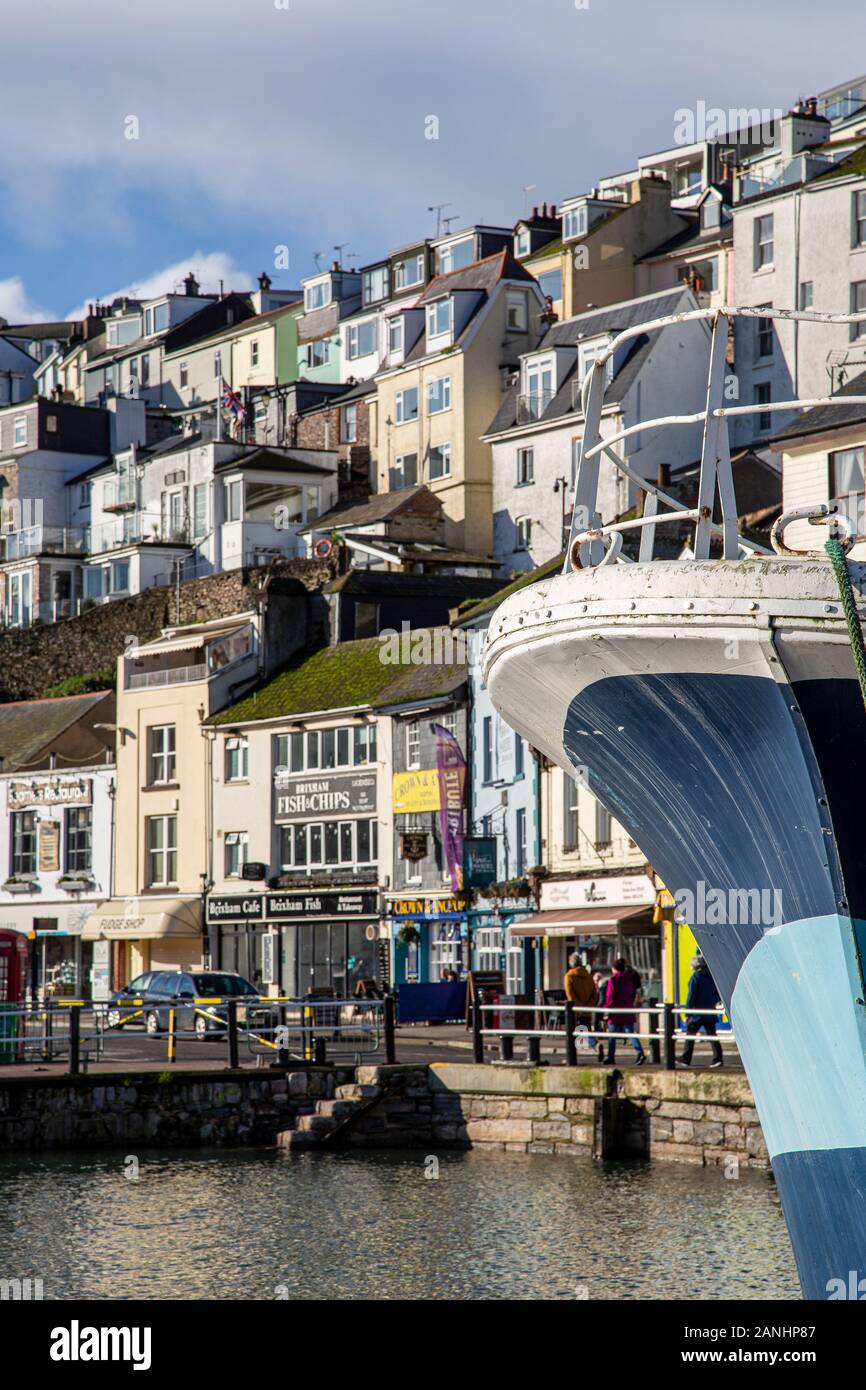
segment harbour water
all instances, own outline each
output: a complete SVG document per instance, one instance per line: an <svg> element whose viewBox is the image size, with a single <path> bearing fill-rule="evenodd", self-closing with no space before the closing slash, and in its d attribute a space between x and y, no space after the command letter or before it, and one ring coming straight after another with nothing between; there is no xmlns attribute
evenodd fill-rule
<svg viewBox="0 0 866 1390"><path fill-rule="evenodd" d="M772 1178L755 1170L727 1179L722 1170L667 1163L626 1165L532 1155L443 1153L436 1164L421 1153L283 1155L266 1151L144 1152L136 1157L115 1153L33 1156L0 1158L0 1278L41 1278L44 1299L583 1299L796 1299L800 1296L789 1242Z"/></svg>

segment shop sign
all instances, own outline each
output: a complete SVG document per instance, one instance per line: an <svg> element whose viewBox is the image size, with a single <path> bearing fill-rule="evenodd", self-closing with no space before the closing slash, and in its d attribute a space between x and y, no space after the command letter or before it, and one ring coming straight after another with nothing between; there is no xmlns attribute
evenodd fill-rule
<svg viewBox="0 0 866 1390"><path fill-rule="evenodd" d="M421 896L394 898L390 904L390 915L394 917L425 918L447 918L464 914L466 905L465 898L459 895L439 896Z"/></svg>
<svg viewBox="0 0 866 1390"><path fill-rule="evenodd" d="M336 815L374 813L376 809L376 772L352 773L294 780L282 779L275 786L275 818L280 821L316 817L332 817Z"/></svg>
<svg viewBox="0 0 866 1390"><path fill-rule="evenodd" d="M39 828L39 849L38 860L40 873L48 873L59 872L60 866L60 823L56 821L41 821Z"/></svg>
<svg viewBox="0 0 866 1390"><path fill-rule="evenodd" d="M378 916L378 894L376 890L360 891L347 890L343 892L337 891L310 892L301 894L270 894L266 897L268 918L281 920L323 917Z"/></svg>
<svg viewBox="0 0 866 1390"><path fill-rule="evenodd" d="M437 768L394 773L392 780L392 801L394 814L412 814L440 810L441 802L440 780Z"/></svg>
<svg viewBox="0 0 866 1390"><path fill-rule="evenodd" d="M45 782L13 780L8 783L8 805L12 810L23 806L46 805L80 805L89 804L92 799L92 780L84 778L64 779L54 778Z"/></svg>
<svg viewBox="0 0 866 1390"><path fill-rule="evenodd" d="M597 905L615 906L654 905L657 892L651 880L645 874L604 878L585 878L543 882L541 887L540 910L570 907L576 908Z"/></svg>
<svg viewBox="0 0 866 1390"><path fill-rule="evenodd" d="M464 886L469 887L485 887L497 882L497 840L493 837L465 837L463 847Z"/></svg>
<svg viewBox="0 0 866 1390"><path fill-rule="evenodd" d="M400 858L414 863L419 862L427 857L428 851L428 833L421 831L409 831L400 833Z"/></svg>
<svg viewBox="0 0 866 1390"><path fill-rule="evenodd" d="M260 895L234 895L223 897L209 897L207 903L207 914L209 922L260 920L264 918L264 897Z"/></svg>

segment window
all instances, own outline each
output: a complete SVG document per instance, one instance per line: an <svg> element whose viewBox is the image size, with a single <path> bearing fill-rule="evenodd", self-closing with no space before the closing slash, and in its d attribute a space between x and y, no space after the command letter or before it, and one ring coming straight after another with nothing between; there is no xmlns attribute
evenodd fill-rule
<svg viewBox="0 0 866 1390"><path fill-rule="evenodd" d="M773 319L765 317L759 317L755 320L756 340L756 355L758 359L773 358L774 339ZM772 307L769 305L763 305L762 308Z"/></svg>
<svg viewBox="0 0 866 1390"><path fill-rule="evenodd" d="M431 482L450 475L451 471L451 446L449 442L438 445L431 445L428 452L428 475Z"/></svg>
<svg viewBox="0 0 866 1390"><path fill-rule="evenodd" d="M412 721L406 725L406 762L407 770L416 770L420 768L420 725L418 721Z"/></svg>
<svg viewBox="0 0 866 1390"><path fill-rule="evenodd" d="M516 779L524 776L525 769L524 742L521 736L515 732L514 737L514 773Z"/></svg>
<svg viewBox="0 0 866 1390"><path fill-rule="evenodd" d="M242 508L242 479L235 479L224 482L224 518L226 522L235 522L241 520Z"/></svg>
<svg viewBox="0 0 866 1390"><path fill-rule="evenodd" d="M754 270L759 270L772 267L774 258L774 224L773 213L755 218L754 226Z"/></svg>
<svg viewBox="0 0 866 1390"><path fill-rule="evenodd" d="M395 289L400 290L422 283L424 276L424 254L418 254L396 262L394 266Z"/></svg>
<svg viewBox="0 0 866 1390"><path fill-rule="evenodd" d="M451 380L450 375L427 382L427 411L429 415L449 410L451 406Z"/></svg>
<svg viewBox="0 0 866 1390"><path fill-rule="evenodd" d="M515 814L516 877L521 877L527 872L527 837L526 833L527 823L526 810L520 807Z"/></svg>
<svg viewBox="0 0 866 1390"><path fill-rule="evenodd" d="M525 400L526 410L530 418L540 418L553 398L553 362L549 359L541 361L527 364L525 371L525 381L526 387Z"/></svg>
<svg viewBox="0 0 866 1390"><path fill-rule="evenodd" d="M701 205L701 223L702 229L707 230L714 229L720 227L721 221L721 204L719 200L715 198L709 198Z"/></svg>
<svg viewBox="0 0 866 1390"><path fill-rule="evenodd" d="M83 482L79 487L78 506L82 508L86 508L90 507L91 503L92 483L88 482Z"/></svg>
<svg viewBox="0 0 866 1390"><path fill-rule="evenodd" d="M389 490L395 490L416 485L418 481L417 452L397 456L395 463L389 471Z"/></svg>
<svg viewBox="0 0 866 1390"><path fill-rule="evenodd" d="M404 349L404 321L402 315L397 315L388 321L388 351L390 356L396 356L402 354Z"/></svg>
<svg viewBox="0 0 866 1390"><path fill-rule="evenodd" d="M225 853L225 877L241 877L242 866L247 863L248 845L248 832L227 832L224 837Z"/></svg>
<svg viewBox="0 0 866 1390"><path fill-rule="evenodd" d="M307 355L307 363L308 367L315 367L328 365L330 360L330 339L322 339L308 344Z"/></svg>
<svg viewBox="0 0 866 1390"><path fill-rule="evenodd" d="M597 801L595 816L596 831L595 842L596 850L605 850L609 848L611 843L611 817L609 812L601 803Z"/></svg>
<svg viewBox="0 0 866 1390"><path fill-rule="evenodd" d="M584 235L587 227L587 209L585 205L567 210L563 216L563 240L570 240Z"/></svg>
<svg viewBox="0 0 866 1390"><path fill-rule="evenodd" d="M418 416L418 389L414 387L397 392L395 401L396 411L396 423L400 424L416 420Z"/></svg>
<svg viewBox="0 0 866 1390"><path fill-rule="evenodd" d="M362 288L364 305L377 302L388 298L390 286L389 266L381 266L363 273Z"/></svg>
<svg viewBox="0 0 866 1390"><path fill-rule="evenodd" d="M756 383L754 389L754 404L759 405L768 404L771 400L771 388L769 383ZM762 411L757 415L758 431L765 431L771 429L772 418L770 412Z"/></svg>
<svg viewBox="0 0 866 1390"><path fill-rule="evenodd" d="M176 725L164 725L162 726L152 726L149 731L149 762L148 785L157 785L176 782Z"/></svg>
<svg viewBox="0 0 866 1390"><path fill-rule="evenodd" d="M246 737L238 736L227 738L225 746L225 778L226 782L246 780L248 776L248 741Z"/></svg>
<svg viewBox="0 0 866 1390"><path fill-rule="evenodd" d="M483 723L482 752L482 781L487 784L493 781L494 773L493 748L493 719L489 716L484 718Z"/></svg>
<svg viewBox="0 0 866 1390"><path fill-rule="evenodd" d="M208 525L208 483L204 483L193 486L193 539L200 539L206 534Z"/></svg>
<svg viewBox="0 0 866 1390"><path fill-rule="evenodd" d="M88 600L99 601L104 597L107 591L108 566L103 566L87 567L84 571L84 598Z"/></svg>
<svg viewBox="0 0 866 1390"><path fill-rule="evenodd" d="M514 256L519 257L527 255L530 250L530 245L531 241L528 229L522 228L514 237Z"/></svg>
<svg viewBox="0 0 866 1390"><path fill-rule="evenodd" d="M8 581L8 602L9 622L11 626L25 627L30 625L32 613L31 602L32 584L31 575L28 571L10 575Z"/></svg>
<svg viewBox="0 0 866 1390"><path fill-rule="evenodd" d="M258 340L251 340L250 345L250 368L256 368L259 364L259 344Z"/></svg>
<svg viewBox="0 0 866 1390"><path fill-rule="evenodd" d="M187 388L189 383L189 379L188 362L181 362L179 369L179 381L180 389L183 390Z"/></svg>
<svg viewBox="0 0 866 1390"><path fill-rule="evenodd" d="M530 448L520 448L517 452L517 486L531 484L534 480L534 450Z"/></svg>
<svg viewBox="0 0 866 1390"><path fill-rule="evenodd" d="M92 867L92 807L68 807L65 812L65 872L70 873L88 873Z"/></svg>
<svg viewBox="0 0 866 1390"><path fill-rule="evenodd" d="M798 298L798 306L800 310L805 310L810 309L813 305L813 281L805 281L800 283Z"/></svg>
<svg viewBox="0 0 866 1390"><path fill-rule="evenodd" d="M37 871L37 818L35 810L12 813L12 835L11 872L16 875L28 874L33 876Z"/></svg>
<svg viewBox="0 0 866 1390"><path fill-rule="evenodd" d="M142 354L140 361L140 383L141 387L147 387L150 382L150 358L149 354Z"/></svg>
<svg viewBox="0 0 866 1390"><path fill-rule="evenodd" d="M452 329L453 307L453 301L449 298L443 298L435 301L427 306L427 331L428 337L442 336L450 333Z"/></svg>
<svg viewBox="0 0 866 1390"><path fill-rule="evenodd" d="M113 562L110 567L110 592L114 594L119 593L128 593L130 588L130 560L118 560Z"/></svg>
<svg viewBox="0 0 866 1390"><path fill-rule="evenodd" d="M568 851L578 850L579 840L579 788L573 777L565 773L563 781L563 850Z"/></svg>
<svg viewBox="0 0 866 1390"><path fill-rule="evenodd" d="M341 412L341 424L342 442L349 443L353 443L357 442L357 405L351 404L344 407Z"/></svg>
<svg viewBox="0 0 866 1390"><path fill-rule="evenodd" d="M506 295L506 322L507 330L513 332L526 332L528 325L528 309L527 298L525 294L517 291L508 291Z"/></svg>
<svg viewBox="0 0 866 1390"><path fill-rule="evenodd" d="M377 858L377 821L372 819L320 823L284 825L279 827L279 858L281 871L333 868L352 864L373 865Z"/></svg>
<svg viewBox="0 0 866 1390"><path fill-rule="evenodd" d="M474 250L473 239L471 236L439 248L439 274L445 274L471 264L474 258Z"/></svg>
<svg viewBox="0 0 866 1390"><path fill-rule="evenodd" d="M532 519L526 516L522 516L517 518L515 522L515 550L520 551L528 551L531 543Z"/></svg>
<svg viewBox="0 0 866 1390"><path fill-rule="evenodd" d="M326 279L311 285L306 286L304 292L304 299L305 311L309 312L325 306L331 301L331 287L330 280Z"/></svg>
<svg viewBox="0 0 866 1390"><path fill-rule="evenodd" d="M300 731L275 736L273 744L273 765L275 777L328 767L367 766L376 762L376 725L343 726L328 731Z"/></svg>
<svg viewBox="0 0 866 1390"><path fill-rule="evenodd" d="M175 885L177 880L177 817L173 815L146 817L147 857L147 884L151 887L158 887Z"/></svg>
<svg viewBox="0 0 866 1390"><path fill-rule="evenodd" d="M852 448L831 452L829 456L830 468L830 494L832 498L841 498L848 494L864 492L864 457L866 453L863 446Z"/></svg>
<svg viewBox="0 0 866 1390"><path fill-rule="evenodd" d="M866 313L866 281L860 281L851 283L850 297L851 313ZM850 337L852 341L862 338L866 338L866 318L850 325Z"/></svg>
<svg viewBox="0 0 866 1390"><path fill-rule="evenodd" d="M858 191L853 194L852 201L852 247L857 248L866 245L866 191Z"/></svg>
<svg viewBox="0 0 866 1390"><path fill-rule="evenodd" d="M13 428L13 447L17 449L26 447L27 441L27 420L25 416L15 417Z"/></svg>
<svg viewBox="0 0 866 1390"><path fill-rule="evenodd" d="M543 296L557 302L562 298L562 272L559 267L539 274L537 278L538 284Z"/></svg>
<svg viewBox="0 0 866 1390"><path fill-rule="evenodd" d="M347 343L347 357L351 360L366 356L374 352L376 348L376 319L369 319L362 322L349 325Z"/></svg>

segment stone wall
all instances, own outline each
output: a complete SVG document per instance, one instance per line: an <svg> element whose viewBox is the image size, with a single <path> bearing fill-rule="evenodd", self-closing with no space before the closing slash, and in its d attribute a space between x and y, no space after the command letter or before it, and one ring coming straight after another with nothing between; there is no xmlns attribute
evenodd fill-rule
<svg viewBox="0 0 866 1390"><path fill-rule="evenodd" d="M178 588L152 588L130 597L94 607L76 617L53 624L21 629L6 629L0 633L0 701L35 698L63 680L113 666L131 634L141 641L154 640L165 626L204 621L253 609L266 575L270 575L270 590L278 595L280 580L299 581L308 592L317 590L334 572L329 564L314 560L295 559L279 562L269 570L234 570L181 584ZM284 586L287 595L298 592L293 582Z"/></svg>

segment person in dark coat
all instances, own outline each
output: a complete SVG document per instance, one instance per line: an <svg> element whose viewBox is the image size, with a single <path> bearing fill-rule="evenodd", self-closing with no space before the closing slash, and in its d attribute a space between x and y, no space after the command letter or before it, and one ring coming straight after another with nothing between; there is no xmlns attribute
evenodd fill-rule
<svg viewBox="0 0 866 1390"><path fill-rule="evenodd" d="M720 1003L719 994L706 962L702 956L696 956L691 962L693 971L687 991L686 1010L716 1009ZM686 1067L691 1066L695 1036L703 1029L712 1040L713 1057L710 1066L715 1069L723 1067L723 1057L721 1045L716 1039L716 1015L686 1012L686 1029L688 1036L681 1057L677 1059L677 1064Z"/></svg>

